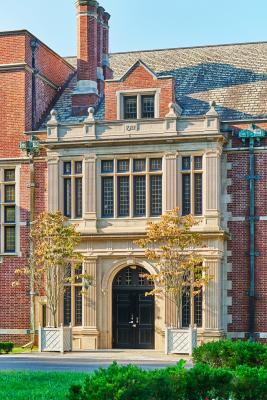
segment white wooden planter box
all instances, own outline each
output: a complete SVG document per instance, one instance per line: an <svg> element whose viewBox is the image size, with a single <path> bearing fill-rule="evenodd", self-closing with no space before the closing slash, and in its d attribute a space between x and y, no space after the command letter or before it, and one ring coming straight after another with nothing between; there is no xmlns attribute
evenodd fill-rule
<svg viewBox="0 0 267 400"><path fill-rule="evenodd" d="M58 328L39 328L39 352L59 352L63 353L67 351L72 351L72 327L64 327L62 326Z"/></svg>
<svg viewBox="0 0 267 400"><path fill-rule="evenodd" d="M187 354L192 355L192 351L197 345L197 328L191 328L186 329L166 328L165 335L165 351L167 355L172 353L177 354Z"/></svg>

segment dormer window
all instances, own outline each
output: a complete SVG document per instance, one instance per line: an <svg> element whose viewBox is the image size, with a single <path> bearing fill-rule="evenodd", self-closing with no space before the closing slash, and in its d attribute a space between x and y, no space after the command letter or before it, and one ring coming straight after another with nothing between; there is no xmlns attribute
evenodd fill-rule
<svg viewBox="0 0 267 400"><path fill-rule="evenodd" d="M117 92L117 99L118 103L117 112L118 119L132 120L141 119L151 119L159 117L159 101L160 89L144 89L139 92L135 91Z"/></svg>
<svg viewBox="0 0 267 400"><path fill-rule="evenodd" d="M124 119L138 119L142 118L143 119L154 118L155 116L155 95L138 95L136 96L124 96Z"/></svg>

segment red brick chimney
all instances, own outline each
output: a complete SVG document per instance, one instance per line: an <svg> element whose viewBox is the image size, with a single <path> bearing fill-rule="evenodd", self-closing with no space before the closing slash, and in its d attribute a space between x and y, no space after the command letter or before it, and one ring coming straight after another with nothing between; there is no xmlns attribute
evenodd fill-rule
<svg viewBox="0 0 267 400"><path fill-rule="evenodd" d="M104 94L104 77L107 74L102 70L106 69L106 62L108 51L106 43L108 44L108 34L105 33L106 27L105 19L107 14L102 6L101 8L96 0L76 0L77 16L77 39L78 43L77 50L77 86L72 97L72 107L74 115L86 115L89 106L96 107L100 99Z"/></svg>

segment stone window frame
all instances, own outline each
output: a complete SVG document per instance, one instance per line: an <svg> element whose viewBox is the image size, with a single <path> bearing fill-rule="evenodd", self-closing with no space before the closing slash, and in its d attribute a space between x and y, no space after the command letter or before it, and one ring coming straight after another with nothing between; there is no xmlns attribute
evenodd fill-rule
<svg viewBox="0 0 267 400"><path fill-rule="evenodd" d="M118 155L115 157L111 155L102 156L98 160L98 184L100 188L99 193L101 202L99 202L98 211L99 218L104 219L119 219L117 220L126 219L144 219L159 218L159 216L152 216L150 212L151 208L150 201L150 175L162 175L162 213L164 213L164 195L165 185L164 181L165 177L165 159L163 153L155 153L153 154L123 155ZM146 176L146 214L143 216L134 216L134 176L142 176ZM129 194L130 204L129 216L124 216L120 217L118 214L118 193L117 189L118 179L121 176L129 176L130 184ZM104 217L102 213L102 177L109 177L113 177L114 197L113 217ZM102 161L106 161L108 160L114 160L114 167L112 173L102 173L101 166ZM129 160L129 172L117 173L117 160ZM134 159L146 159L146 166L145 171L141 171L134 172ZM158 159L159 157L162 161L162 169L159 171L150 171L150 159Z"/></svg>
<svg viewBox="0 0 267 400"><path fill-rule="evenodd" d="M65 199L64 180L70 178L71 180L71 216L66 218L70 220L80 221L84 219L85 206L85 180L84 178L85 174L84 157L62 157L59 164L60 172L60 180L61 178L60 186L61 190L58 192L61 193L61 209L64 216L65 214ZM82 213L81 217L76 217L76 191L75 180L78 178L82 178ZM75 174L75 162L82 162L82 174ZM71 174L69 175L64 174L64 164L69 162L71 163Z"/></svg>
<svg viewBox="0 0 267 400"><path fill-rule="evenodd" d="M183 210L183 184L182 180L184 175L190 175L190 213L195 216L200 218L204 216L204 188L205 166L204 164L205 160L205 152L188 152L180 153L179 155L178 172L180 176L180 182L179 186L181 210L181 214L184 215ZM195 214L195 180L194 178L196 174L202 174L202 214ZM190 170L183 170L182 161L184 157L190 157ZM202 169L194 169L194 163L195 157L202 157Z"/></svg>
<svg viewBox="0 0 267 400"><path fill-rule="evenodd" d="M13 164L2 164L0 167L0 256L19 256L20 252L20 189L20 166ZM5 208L9 203L5 203L4 198L5 191L4 190L4 186L9 184L14 185L15 187L15 201L9 204L15 206L15 222L9 224L5 222ZM5 226L15 226L15 250L12 252L5 252ZM4 170L15 170L15 181L5 182L4 177Z"/></svg>
<svg viewBox="0 0 267 400"><path fill-rule="evenodd" d="M160 112L160 95L161 89L157 88L148 88L146 89L135 89L118 91L116 92L117 102L117 120L125 120L124 115L124 98L127 96L137 96L137 118L132 120L131 118L131 121L142 119L142 96L151 95L155 96L154 107L155 107L155 111L154 118L144 118L145 120L149 120L157 118L159 118Z"/></svg>

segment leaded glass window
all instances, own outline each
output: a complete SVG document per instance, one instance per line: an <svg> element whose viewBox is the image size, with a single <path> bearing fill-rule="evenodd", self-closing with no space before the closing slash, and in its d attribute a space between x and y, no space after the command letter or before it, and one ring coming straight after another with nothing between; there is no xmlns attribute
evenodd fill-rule
<svg viewBox="0 0 267 400"><path fill-rule="evenodd" d="M0 171L0 215L2 216L0 219L0 252L7 253L15 253L16 251L16 189L16 177L15 168L10 168L6 169L2 168Z"/></svg>
<svg viewBox="0 0 267 400"><path fill-rule="evenodd" d="M71 324L74 326L82 326L83 306L83 281L82 276L83 270L83 266L81 265L77 268L72 267L72 265L70 264L66 266L65 275L66 281L64 289L63 306L64 325L67 326Z"/></svg>
<svg viewBox="0 0 267 400"><path fill-rule="evenodd" d="M118 216L123 217L129 216L129 177L127 176L121 176L119 177L118 178Z"/></svg>
<svg viewBox="0 0 267 400"><path fill-rule="evenodd" d="M113 177L102 177L102 216L105 217L113 217L114 215L114 194L113 181Z"/></svg>
<svg viewBox="0 0 267 400"><path fill-rule="evenodd" d="M64 215L69 218L82 218L83 214L83 161L67 161L63 163L63 185L64 207Z"/></svg>
<svg viewBox="0 0 267 400"><path fill-rule="evenodd" d="M142 96L142 118L154 118L155 114L154 96Z"/></svg>
<svg viewBox="0 0 267 400"><path fill-rule="evenodd" d="M162 176L160 175L151 175L150 178L150 196L151 212L151 216L160 216L162 213Z"/></svg>
<svg viewBox="0 0 267 400"><path fill-rule="evenodd" d="M192 213L195 215L202 215L203 211L203 170L202 172L203 164L203 156L193 156L195 157L187 156L183 156L182 159L182 214L185 215Z"/></svg>
<svg viewBox="0 0 267 400"><path fill-rule="evenodd" d="M146 214L146 176L134 176L134 215L138 217L147 215Z"/></svg>
<svg viewBox="0 0 267 400"><path fill-rule="evenodd" d="M136 96L130 97L126 96L124 99L124 118L127 119L136 119L137 117L137 98Z"/></svg>

